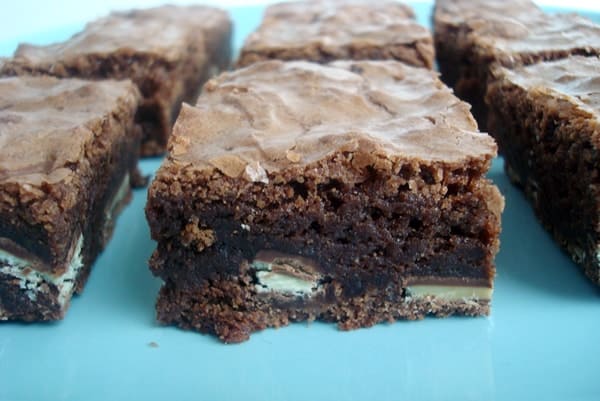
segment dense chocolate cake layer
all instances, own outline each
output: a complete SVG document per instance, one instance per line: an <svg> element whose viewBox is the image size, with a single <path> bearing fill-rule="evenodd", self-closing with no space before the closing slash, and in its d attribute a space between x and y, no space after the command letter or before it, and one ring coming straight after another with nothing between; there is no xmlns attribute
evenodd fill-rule
<svg viewBox="0 0 600 401"><path fill-rule="evenodd" d="M600 285L600 266L598 249L600 249L599 219L600 213L599 155L600 145L600 60L596 57L572 57L559 61L542 63L512 70L501 68L493 69L495 81L490 85L486 99L490 110L490 123L504 152L506 168L512 180L524 188L540 220L585 272L593 282Z"/></svg>
<svg viewBox="0 0 600 401"><path fill-rule="evenodd" d="M427 314L439 317L444 317L455 314L470 316L480 316L489 314L489 299L485 299L478 294L475 299L473 292L464 292L464 298L425 295L414 297L397 288L384 291L368 289L360 295L346 301L340 301L335 293L341 291L340 287L330 286L328 292L311 299L301 296L283 296L276 299L257 296L251 283L244 282L242 277L239 281L235 280L218 281L203 285L194 291L185 291L168 284L161 289L157 305L158 317L161 322L178 325L183 328L214 335L228 343L247 341L253 332L270 327L281 327L293 322L317 320L336 323L341 330L349 330L367 327L383 322L391 323L397 320L415 320L424 318ZM222 302L214 301L222 298Z"/></svg>
<svg viewBox="0 0 600 401"><path fill-rule="evenodd" d="M130 197L130 179L137 176L137 156L141 133L132 120L140 100L137 88L129 81L107 81L97 82L46 77L13 77L0 80L0 209L0 319L51 320L62 318L74 290L81 290L93 261L110 237L116 216Z"/></svg>
<svg viewBox="0 0 600 401"><path fill-rule="evenodd" d="M433 72L392 61L346 61L323 65L301 62L270 61L255 64L209 81L196 106L184 106L169 145L169 153L150 189L147 213L153 238L159 242L150 268L167 282L157 305L161 321L216 334L226 342L246 339L250 331L291 320L313 318L338 321L342 327L353 328L392 318L415 318L431 313L486 314L490 300L503 199L484 176L497 149L492 138L478 132L467 105L456 99ZM378 307L363 301L372 296L386 301ZM206 303L223 312L207 312ZM409 312L411 299L420 309ZM346 318L356 312L365 318ZM432 302L440 308L425 309ZM390 305L389 313L383 313L384 305ZM261 324L251 323L260 316Z"/></svg>
<svg viewBox="0 0 600 401"><path fill-rule="evenodd" d="M203 82L230 64L230 46L232 25L226 12L215 8L200 6L179 7L173 6L162 7L124 12L116 12L88 24L85 29L65 42L44 46L21 44L12 58L0 66L0 75L51 75L59 77L76 77L90 79L131 79L137 84L143 96L136 118L143 129L142 154L146 156L163 153L171 127L178 113L182 101L194 102Z"/></svg>
<svg viewBox="0 0 600 401"><path fill-rule="evenodd" d="M291 60L308 60L322 63L343 59L390 59L402 61L412 65L432 68L434 55L432 36L428 30L415 22L413 10L404 4L390 1L376 2L360 1L315 0L281 3L267 7L264 18L258 29L247 38L240 55L238 66L244 66L256 62L270 59Z"/></svg>

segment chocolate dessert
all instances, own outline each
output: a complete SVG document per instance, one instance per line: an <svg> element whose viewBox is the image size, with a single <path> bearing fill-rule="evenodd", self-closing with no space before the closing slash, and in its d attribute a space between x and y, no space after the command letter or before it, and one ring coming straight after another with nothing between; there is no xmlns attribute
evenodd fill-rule
<svg viewBox="0 0 600 401"><path fill-rule="evenodd" d="M288 60L307 60L322 63L343 59L366 60L388 59L401 61L416 66L432 68L434 59L433 40L428 30L416 22L412 9L406 5L393 1L368 2L363 0L342 1L330 0L310 0L304 1L281 3L267 7L263 20L258 29L247 38L240 55L237 66L245 66L258 61L273 59Z"/></svg>
<svg viewBox="0 0 600 401"><path fill-rule="evenodd" d="M75 77L95 80L102 79L130 79L137 84L143 98L136 115L136 120L143 128L141 151L142 156L163 154L173 124L178 114L182 101L193 102L205 81L228 66L230 61L232 25L226 12L215 8L200 6L179 7L175 6L164 6L156 8L114 13L90 23L83 30L66 41L46 46L20 45L13 58L0 65L0 75L50 75L58 77Z"/></svg>
<svg viewBox="0 0 600 401"><path fill-rule="evenodd" d="M600 27L587 19L574 14L546 14L530 0L436 0L433 20L435 32L434 36L437 61L444 81L453 88L458 96L472 105L474 115L482 129L487 129L487 110L484 100L491 69L496 64L510 68L564 58L570 55L600 55Z"/></svg>
<svg viewBox="0 0 600 401"><path fill-rule="evenodd" d="M489 87L486 99L489 105L489 122L503 151L506 169L510 178L525 190L539 219L594 283L600 284L600 184L599 180L600 152L600 60L596 57L582 57L576 56L562 60L537 64L512 70L500 67L493 70L494 81Z"/></svg>
<svg viewBox="0 0 600 401"><path fill-rule="evenodd" d="M0 320L55 320L63 317L74 292L81 292L95 258L110 239L116 218L130 197L130 179L136 176L139 144L142 135L133 120L140 98L137 87L129 81L88 81L47 77L14 77L0 79Z"/></svg>
<svg viewBox="0 0 600 401"><path fill-rule="evenodd" d="M159 243L150 261L153 273L164 280L157 306L159 321L215 335L225 342L245 341L253 331L297 321L318 319L337 323L341 329L352 329L398 319L420 319L427 315L487 315L492 291L503 197L485 176L497 149L492 137L478 132L468 105L458 100L433 72L394 61L342 61L324 65L300 61L266 61L209 80L195 106L184 105L169 143L169 153L150 188L146 211L153 238Z"/></svg>

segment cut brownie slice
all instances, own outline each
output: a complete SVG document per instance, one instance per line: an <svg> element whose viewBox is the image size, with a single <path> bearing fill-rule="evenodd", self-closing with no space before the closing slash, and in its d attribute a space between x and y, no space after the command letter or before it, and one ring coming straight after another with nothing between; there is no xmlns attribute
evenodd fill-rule
<svg viewBox="0 0 600 401"><path fill-rule="evenodd" d="M209 81L195 107L184 105L169 146L169 154L150 188L147 214L153 238L159 242L150 262L153 272L165 281L157 305L159 321L216 334L225 342L245 341L252 331L309 318L335 322L345 330L401 318L414 319L430 314L445 316L451 314L481 315L489 312L503 198L498 191L484 176L497 149L494 140L479 132L466 104L454 97L433 72L392 61L343 61L326 66L307 62L268 61L255 64Z"/></svg>
<svg viewBox="0 0 600 401"><path fill-rule="evenodd" d="M491 65L498 64L507 67L513 67L532 64L539 61L560 59L573 55L600 55L600 27L585 18L573 14L563 15L547 15L530 0L436 0L434 15L435 44L437 59L443 80L455 89L457 95L472 104L474 114L481 128L487 128L486 115L487 111L484 100Z"/></svg>
<svg viewBox="0 0 600 401"><path fill-rule="evenodd" d="M587 276L596 284L600 284L600 182L599 178L600 158L600 62L598 58L573 57L559 61L542 63L513 70L498 68L493 71L497 79L490 85L486 99L489 104L489 121L504 152L505 165L511 179L524 188L540 220L552 233L557 240L583 268Z"/></svg>
<svg viewBox="0 0 600 401"><path fill-rule="evenodd" d="M76 77L90 79L131 79L137 84L143 96L136 118L143 128L141 153L144 157L163 153L174 121L179 111L182 101L193 102L203 84L208 78L229 65L230 59L231 22L226 12L214 8L198 6L184 7L164 6L158 8L115 13L88 24L84 30L65 42L46 46L20 45L11 61L6 62L0 71L0 75L46 74L61 77Z"/></svg>
<svg viewBox="0 0 600 401"><path fill-rule="evenodd" d="M81 291L94 259L110 238L116 217L130 197L129 177L135 174L141 133L133 121L140 97L136 86L129 81L104 81L98 82L47 77L14 77L0 79L0 320L55 320L63 317L74 291Z"/></svg>
<svg viewBox="0 0 600 401"><path fill-rule="evenodd" d="M245 66L254 62L269 59L292 60L308 60L321 63L343 59L389 59L402 61L412 65L432 68L434 59L433 40L428 30L415 22L413 11L407 6L397 2L383 2L319 0L275 4L267 8L263 21L259 28L247 38L238 61L238 66Z"/></svg>

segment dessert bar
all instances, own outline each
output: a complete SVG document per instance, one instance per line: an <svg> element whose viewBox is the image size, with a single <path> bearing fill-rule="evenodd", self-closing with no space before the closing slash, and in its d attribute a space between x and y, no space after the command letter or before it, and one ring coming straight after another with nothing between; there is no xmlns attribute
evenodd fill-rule
<svg viewBox="0 0 600 401"><path fill-rule="evenodd" d="M0 67L0 75L51 75L59 77L76 77L88 79L131 79L137 84L143 98L135 118L143 129L141 153L144 157L163 153L174 121L179 111L182 101L193 102L204 82L210 77L229 65L230 59L231 22L226 12L214 8L199 6L182 7L164 6L156 8L113 13L87 25L84 30L64 42L46 46L20 45L13 58Z"/></svg>
<svg viewBox="0 0 600 401"><path fill-rule="evenodd" d="M556 15L546 14L529 0L436 0L434 13L435 45L438 64L444 81L453 88L458 96L472 105L473 113L482 129L487 129L486 117L487 111L484 100L490 69L496 63L508 68L523 65L529 65L540 61L561 59L573 55L600 55L600 27L585 18L574 14Z"/></svg>
<svg viewBox="0 0 600 401"><path fill-rule="evenodd" d="M432 68L434 59L433 40L428 30L414 21L415 16L411 8L401 3L388 1L379 2L322 0L312 1L304 1L275 4L267 8L262 22L257 31L249 35L241 51L238 66L244 66L254 62L269 59L292 60L308 60L322 63L342 59L389 59L402 61L411 65Z"/></svg>
<svg viewBox="0 0 600 401"><path fill-rule="evenodd" d="M0 79L0 320L55 320L63 317L74 292L81 292L94 260L110 238L116 218L130 197L130 179L137 174L137 159L141 133L134 120L140 97L137 87L129 81L88 81L47 77L11 77Z"/></svg>
<svg viewBox="0 0 600 401"><path fill-rule="evenodd" d="M524 189L542 223L583 269L588 277L596 284L600 284L600 183L599 179L600 153L600 62L599 58L574 56L560 61L545 62L512 70L499 67L493 70L494 82L490 84L486 99L489 105L489 122L503 151L506 169L510 178Z"/></svg>
<svg viewBox="0 0 600 401"><path fill-rule="evenodd" d="M419 319L427 315L487 315L492 291L503 198L485 175L497 150L493 138L479 132L466 104L457 99L432 71L393 61L340 61L325 65L301 61L273 61L256 63L208 81L195 107L184 104L169 144L169 153L150 188L146 211L153 237L159 243L150 261L153 273L165 280L157 304L158 319L164 323L214 334L227 343L246 340L253 331L297 321L317 319L337 323L341 329L352 329L398 319Z"/></svg>

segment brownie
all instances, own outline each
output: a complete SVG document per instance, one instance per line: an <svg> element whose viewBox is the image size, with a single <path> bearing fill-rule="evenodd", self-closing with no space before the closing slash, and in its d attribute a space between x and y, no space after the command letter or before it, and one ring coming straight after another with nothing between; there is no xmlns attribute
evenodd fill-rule
<svg viewBox="0 0 600 401"><path fill-rule="evenodd" d="M94 260L110 238L116 218L130 197L129 179L135 174L141 133L133 119L141 97L137 88L131 81L87 81L76 79L60 79L47 77L12 77L0 79L0 320L57 320L63 317L74 292L81 292Z"/></svg>
<svg viewBox="0 0 600 401"><path fill-rule="evenodd" d="M486 116L487 111L484 99L490 69L495 63L509 68L568 57L570 55L600 55L600 27L585 18L573 14L555 15L546 14L530 0L436 0L434 14L434 36L437 59L442 78L447 84L454 88L457 95L471 104L473 108L473 113L481 128L487 128Z"/></svg>
<svg viewBox="0 0 600 401"><path fill-rule="evenodd" d="M135 118L143 129L141 153L144 157L163 153L174 121L179 111L182 101L193 102L197 96L202 84L210 77L228 66L230 62L232 25L226 12L215 8L199 6L182 7L172 6L163 6L156 8L114 13L90 23L84 29L65 42L44 46L23 44L16 50L13 59L0 68L0 75L36 75L47 74L59 77L76 77L88 79L132 79L138 86L143 98Z"/></svg>
<svg viewBox="0 0 600 401"><path fill-rule="evenodd" d="M600 284L600 181L599 177L600 159L600 58L575 56L558 61L545 62L512 70L499 67L493 71L495 80L490 84L486 99L489 105L489 121L504 152L505 166L511 179L524 189L541 222L551 232L558 243L566 249L576 263L582 267L586 275L596 284Z"/></svg>
<svg viewBox="0 0 600 401"><path fill-rule="evenodd" d="M275 4L267 8L262 23L257 30L248 37L242 49L237 66L245 66L258 61L271 59L290 60L307 60L322 63L342 59L389 59L402 61L415 66L432 68L434 59L433 40L428 30L416 23L414 14L411 8L398 2L385 1L379 2L355 1L316 0Z"/></svg>
<svg viewBox="0 0 600 401"><path fill-rule="evenodd" d="M489 312L503 198L485 175L497 150L493 138L479 132L466 104L458 100L433 72L394 61L338 61L328 65L299 61L272 61L256 63L209 81L195 106L184 105L169 143L169 153L150 188L146 211L153 239L159 242L150 262L153 273L164 280L157 304L158 321L217 335L223 342L245 341L253 331L297 321L317 319L337 323L341 329L352 329L398 319L417 319L429 314L443 316L452 314L483 315Z"/></svg>

